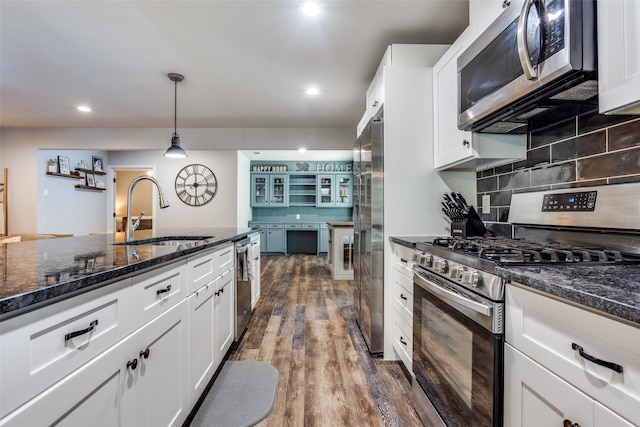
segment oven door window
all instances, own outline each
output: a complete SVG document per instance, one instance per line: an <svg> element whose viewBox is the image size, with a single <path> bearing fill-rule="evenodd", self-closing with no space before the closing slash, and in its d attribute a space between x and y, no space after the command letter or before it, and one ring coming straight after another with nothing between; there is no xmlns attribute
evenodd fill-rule
<svg viewBox="0 0 640 427"><path fill-rule="evenodd" d="M502 338L485 329L451 306L418 286L414 286L414 336L413 369L419 384L447 425L456 425L491 426L500 420L501 408L494 407L494 397L496 382L496 373L501 372L502 366L496 366L496 361L501 359Z"/></svg>

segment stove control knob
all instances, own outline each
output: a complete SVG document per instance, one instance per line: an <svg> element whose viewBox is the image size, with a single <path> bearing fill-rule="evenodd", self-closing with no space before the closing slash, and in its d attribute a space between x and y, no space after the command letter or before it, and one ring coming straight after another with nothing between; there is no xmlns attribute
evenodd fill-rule
<svg viewBox="0 0 640 427"><path fill-rule="evenodd" d="M475 271L465 271L463 275L462 276L462 282L467 285L469 285L473 287L478 287L479 283L479 274Z"/></svg>
<svg viewBox="0 0 640 427"><path fill-rule="evenodd" d="M455 265L451 267L450 272L450 277L454 280L459 281L462 276L464 272L463 267L458 265Z"/></svg>
<svg viewBox="0 0 640 427"><path fill-rule="evenodd" d="M448 266L448 261L443 259L437 259L433 261L433 267L435 271L435 272L442 273L447 273L449 265Z"/></svg>

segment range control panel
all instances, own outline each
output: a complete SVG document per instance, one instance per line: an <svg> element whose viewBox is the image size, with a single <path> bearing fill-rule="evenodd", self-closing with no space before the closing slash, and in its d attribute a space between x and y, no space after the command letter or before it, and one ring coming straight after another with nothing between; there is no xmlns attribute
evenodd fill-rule
<svg viewBox="0 0 640 427"><path fill-rule="evenodd" d="M589 191L587 192L561 193L559 194L545 194L543 199L542 212L554 212L587 211L587 212L595 210L597 191Z"/></svg>

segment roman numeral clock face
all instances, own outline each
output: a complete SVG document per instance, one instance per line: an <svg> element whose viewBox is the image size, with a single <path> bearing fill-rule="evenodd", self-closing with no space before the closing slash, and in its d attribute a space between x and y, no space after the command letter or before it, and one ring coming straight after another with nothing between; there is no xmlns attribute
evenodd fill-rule
<svg viewBox="0 0 640 427"><path fill-rule="evenodd" d="M175 182L175 189L177 194L181 201L190 206L201 206L206 204L212 200L217 192L217 180L213 172L206 166L199 164L193 164L185 167L177 174Z"/></svg>

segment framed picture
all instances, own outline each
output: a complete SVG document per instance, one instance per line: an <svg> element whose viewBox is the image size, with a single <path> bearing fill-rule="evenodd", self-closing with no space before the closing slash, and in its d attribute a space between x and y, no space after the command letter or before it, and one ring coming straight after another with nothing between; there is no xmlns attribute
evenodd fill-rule
<svg viewBox="0 0 640 427"><path fill-rule="evenodd" d="M105 182L103 180L99 179L96 176L95 183L96 188L105 188Z"/></svg>
<svg viewBox="0 0 640 427"><path fill-rule="evenodd" d="M86 178L86 185L90 187L95 187L95 179L94 175L90 173L87 173L85 174Z"/></svg>
<svg viewBox="0 0 640 427"><path fill-rule="evenodd" d="M67 157L62 156L58 156L58 169L59 173L64 174L70 174L70 165L69 158Z"/></svg>
<svg viewBox="0 0 640 427"><path fill-rule="evenodd" d="M92 159L93 170L99 172L104 172L103 165L103 159L100 157L93 156Z"/></svg>

